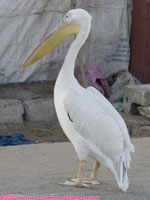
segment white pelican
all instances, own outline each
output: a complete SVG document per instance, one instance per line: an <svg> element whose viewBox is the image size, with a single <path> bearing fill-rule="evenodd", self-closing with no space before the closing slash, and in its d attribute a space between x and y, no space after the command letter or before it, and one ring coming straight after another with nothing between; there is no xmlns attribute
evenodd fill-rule
<svg viewBox="0 0 150 200"><path fill-rule="evenodd" d="M130 139L128 131L124 121L120 115L104 96L99 93L95 88L91 87L85 88L81 87L75 78L74 75L75 60L80 49L88 37L91 27L91 23L92 17L88 12L82 9L76 9L68 11L63 20L63 29L62 25L55 29L54 33L41 42L24 63L23 68L28 66L40 59L55 48L65 38L73 34L78 35L71 45L67 54L63 65L59 73L54 90L54 101L57 115L61 126L64 132L72 143L79 157L80 163L77 179L75 180L66 181L63 185L76 186L81 186L85 187L89 186L84 182L91 183L97 183L96 178L97 172L101 164L110 169L113 174L120 189L126 191L129 185L127 171L130 166L131 157L130 156L130 152L134 152L134 147L130 141ZM89 156L95 159L95 164L89 179L82 179L83 169L85 164L88 156Z"/></svg>

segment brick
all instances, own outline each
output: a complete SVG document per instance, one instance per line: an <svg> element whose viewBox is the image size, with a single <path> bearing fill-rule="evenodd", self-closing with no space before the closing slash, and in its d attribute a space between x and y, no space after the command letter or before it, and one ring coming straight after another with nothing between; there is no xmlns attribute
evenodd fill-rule
<svg viewBox="0 0 150 200"><path fill-rule="evenodd" d="M23 117L24 109L22 104L21 101L14 99L0 99L0 123L23 123Z"/></svg>
<svg viewBox="0 0 150 200"><path fill-rule="evenodd" d="M150 84L145 84L141 85L130 85L125 87L124 92L124 109L125 113L131 113L136 114L134 112L138 111L137 110L137 109L136 105L145 106L150 106Z"/></svg>

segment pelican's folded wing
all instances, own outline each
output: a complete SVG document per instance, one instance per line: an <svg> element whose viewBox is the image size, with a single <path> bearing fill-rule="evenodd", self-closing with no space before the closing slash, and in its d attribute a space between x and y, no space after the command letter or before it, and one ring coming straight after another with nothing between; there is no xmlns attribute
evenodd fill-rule
<svg viewBox="0 0 150 200"><path fill-rule="evenodd" d="M65 110L71 120L76 131L86 139L90 140L91 141L102 149L100 149L106 153L106 155L110 153L105 151L114 151L116 145L116 151L118 147L118 145L123 145L123 139L127 145L128 146L130 146L130 150L133 151L132 147L126 126L122 118L121 117L109 102L100 94L90 88L86 89L83 89L80 93L78 90L71 88L66 97L64 100L64 104ZM109 146L111 148L108 148L108 144ZM113 144L113 146L110 145Z"/></svg>

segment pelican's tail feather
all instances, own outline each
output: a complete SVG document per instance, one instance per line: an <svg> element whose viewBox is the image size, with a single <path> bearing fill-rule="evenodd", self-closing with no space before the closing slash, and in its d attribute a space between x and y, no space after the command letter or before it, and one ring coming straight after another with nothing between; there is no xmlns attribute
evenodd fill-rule
<svg viewBox="0 0 150 200"><path fill-rule="evenodd" d="M131 159L130 152L134 152L135 150L135 149L132 143L129 141L130 142L126 142L124 153L125 160L126 162L127 168L130 168L130 163Z"/></svg>
<svg viewBox="0 0 150 200"><path fill-rule="evenodd" d="M134 146L130 141L126 141L125 143L126 147L129 151L134 152L135 150Z"/></svg>
<svg viewBox="0 0 150 200"><path fill-rule="evenodd" d="M129 160L126 160L125 154L123 154L120 162L120 174L118 184L119 188L123 190L124 192L128 189L129 185L129 182L127 172L127 168L129 167L130 159L128 156L128 158Z"/></svg>

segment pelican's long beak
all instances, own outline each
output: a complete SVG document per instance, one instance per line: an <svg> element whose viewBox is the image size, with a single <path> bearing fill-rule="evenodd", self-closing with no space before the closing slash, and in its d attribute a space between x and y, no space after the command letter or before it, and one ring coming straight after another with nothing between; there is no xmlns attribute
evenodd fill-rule
<svg viewBox="0 0 150 200"><path fill-rule="evenodd" d="M24 63L21 68L23 69L31 65L39 60L45 56L58 46L63 40L74 34L77 35L79 33L80 29L80 27L79 26L69 25L65 25L63 22L62 24L58 26L58 27L54 29L50 35L42 41L40 43L33 51L29 56Z"/></svg>

